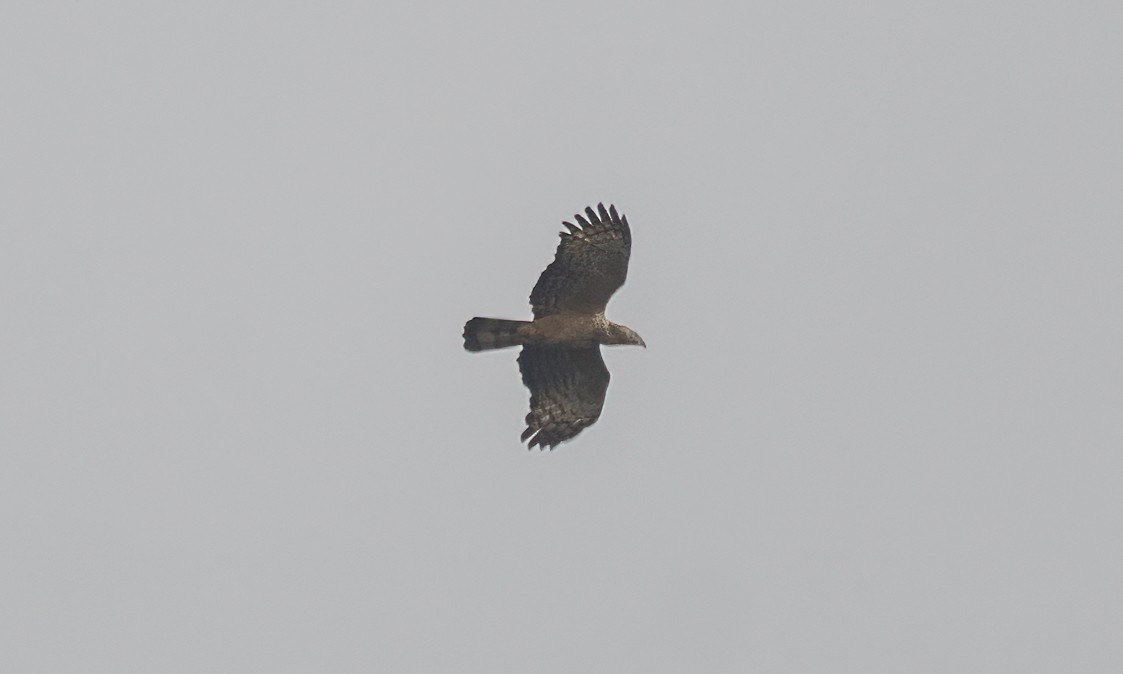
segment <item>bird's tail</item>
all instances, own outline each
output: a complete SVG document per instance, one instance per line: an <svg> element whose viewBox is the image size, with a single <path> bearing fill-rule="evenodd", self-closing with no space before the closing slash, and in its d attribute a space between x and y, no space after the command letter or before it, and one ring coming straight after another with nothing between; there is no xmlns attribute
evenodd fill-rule
<svg viewBox="0 0 1123 674"><path fill-rule="evenodd" d="M469 351L478 351L502 348L523 344L523 338L519 333L521 327L530 324L526 321L476 317L467 322L464 329L464 348Z"/></svg>

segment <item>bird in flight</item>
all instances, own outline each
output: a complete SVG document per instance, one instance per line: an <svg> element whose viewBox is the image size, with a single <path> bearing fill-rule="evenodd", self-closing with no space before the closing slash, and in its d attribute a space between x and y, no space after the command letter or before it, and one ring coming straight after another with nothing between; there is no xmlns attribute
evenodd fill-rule
<svg viewBox="0 0 1123 674"><path fill-rule="evenodd" d="M604 312L611 295L625 283L631 247L631 235L627 219L619 215L614 206L599 204L596 211L589 207L575 217L577 224L562 222L568 231L563 232L554 259L541 274L530 295L534 321L474 317L464 325L464 349L474 352L522 345L518 361L524 385L531 391L530 409L521 441L529 441L528 447L551 448L570 439L598 420L602 410L610 376L600 353L600 345L647 345L633 329L607 321Z"/></svg>

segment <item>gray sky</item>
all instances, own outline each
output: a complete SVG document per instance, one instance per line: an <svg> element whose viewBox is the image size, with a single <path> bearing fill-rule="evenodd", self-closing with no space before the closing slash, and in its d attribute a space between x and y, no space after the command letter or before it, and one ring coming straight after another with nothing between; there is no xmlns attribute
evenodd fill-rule
<svg viewBox="0 0 1123 674"><path fill-rule="evenodd" d="M6 3L0 11L0 410L0 670L15 672L1117 672L1123 669L1120 482L1123 477L1123 270L1123 13L1118 2L942 3L557 3ZM605 349L613 379L601 422L550 454L518 445L527 403L512 351L465 354L460 327L471 315L528 318L528 291L553 254L561 219L600 199L629 215L635 238L630 278L608 315L643 334L649 349Z"/></svg>

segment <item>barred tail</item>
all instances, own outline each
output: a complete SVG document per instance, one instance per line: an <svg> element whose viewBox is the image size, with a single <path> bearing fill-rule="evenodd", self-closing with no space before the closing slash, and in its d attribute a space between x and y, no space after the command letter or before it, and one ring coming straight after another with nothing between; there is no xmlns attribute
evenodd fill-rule
<svg viewBox="0 0 1123 674"><path fill-rule="evenodd" d="M530 324L526 321L475 317L467 322L464 329L464 348L469 351L478 351L502 348L523 344L523 339L519 334L519 329L523 326Z"/></svg>

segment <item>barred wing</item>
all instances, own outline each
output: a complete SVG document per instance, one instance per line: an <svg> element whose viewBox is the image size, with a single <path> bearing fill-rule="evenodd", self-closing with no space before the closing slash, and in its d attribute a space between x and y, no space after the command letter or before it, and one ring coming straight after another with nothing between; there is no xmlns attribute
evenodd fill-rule
<svg viewBox="0 0 1123 674"><path fill-rule="evenodd" d="M599 345L586 347L542 346L524 346L518 360L523 382L531 392L530 411L526 418L527 428L520 437L523 442L529 440L529 447L551 448L561 442L572 438L597 421L602 411L610 376L601 356Z"/></svg>
<svg viewBox="0 0 1123 674"><path fill-rule="evenodd" d="M561 239L554 259L542 273L529 298L536 318L557 313L577 313L594 314L603 312L610 297L625 282L631 247L631 234L626 218L618 215L614 206L606 210L603 204L598 204L599 214L591 208L585 208L586 218L579 214L575 216L580 226L567 222L563 223L569 231L561 233Z"/></svg>

